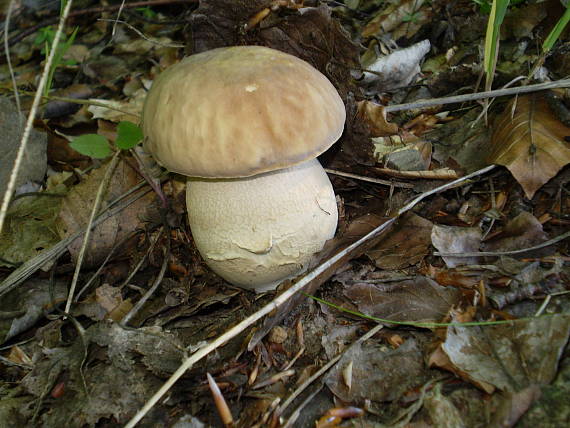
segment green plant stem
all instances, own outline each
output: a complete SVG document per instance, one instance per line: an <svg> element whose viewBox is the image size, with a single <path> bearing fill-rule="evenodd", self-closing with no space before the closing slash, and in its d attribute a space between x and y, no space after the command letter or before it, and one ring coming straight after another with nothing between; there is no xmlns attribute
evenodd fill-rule
<svg viewBox="0 0 570 428"><path fill-rule="evenodd" d="M498 325L511 324L518 321L528 321L537 318L521 318L514 320L481 321L463 322L451 322L447 323L435 322L424 322L402 321L398 321L375 317L373 316L339 306L318 297L301 292L306 296L318 302L346 313L365 319L380 323L425 328L454 327L464 327L481 326ZM543 316L551 316L554 314L549 314L547 315L540 315Z"/></svg>

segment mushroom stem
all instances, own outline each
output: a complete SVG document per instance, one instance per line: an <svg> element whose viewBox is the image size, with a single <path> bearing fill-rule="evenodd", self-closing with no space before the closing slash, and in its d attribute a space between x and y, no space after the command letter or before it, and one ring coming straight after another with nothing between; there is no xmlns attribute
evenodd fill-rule
<svg viewBox="0 0 570 428"><path fill-rule="evenodd" d="M313 159L292 167L256 175L252 177L233 179L189 179L187 185L187 202L189 223L196 246L209 267L215 272L231 283L260 292L273 289L283 280L297 275L307 269L314 255L322 249L325 242L333 237L337 226L338 214L334 192L328 176L318 161Z"/></svg>

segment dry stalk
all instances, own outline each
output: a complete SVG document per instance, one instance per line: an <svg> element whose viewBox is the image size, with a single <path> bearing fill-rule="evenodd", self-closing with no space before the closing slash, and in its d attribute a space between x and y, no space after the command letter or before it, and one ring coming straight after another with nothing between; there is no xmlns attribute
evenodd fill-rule
<svg viewBox="0 0 570 428"><path fill-rule="evenodd" d="M85 234L78 257L64 312L69 313L82 264L89 241L90 236L93 228L94 221L101 205L105 191L108 185L119 160L121 151L117 151L112 158L112 159L105 172L104 177L99 186L96 196L86 228Z"/></svg>
<svg viewBox="0 0 570 428"><path fill-rule="evenodd" d="M563 79L557 81L504 89L494 90L470 94L424 100L411 103L384 106L385 112L393 112L431 107L443 104L451 104L472 101L487 98L534 92L550 89L568 87L570 87L570 79Z"/></svg>
<svg viewBox="0 0 570 428"><path fill-rule="evenodd" d="M14 193L17 176L26 150L27 145L43 92L46 85L50 69L51 69L58 46L65 26L65 22L72 6L74 0L68 0L60 17L59 22L50 51L45 64L33 101L26 123L22 136L14 165L10 176L5 194L0 209L0 234L2 231L3 227L13 192Z"/></svg>
<svg viewBox="0 0 570 428"><path fill-rule="evenodd" d="M330 174L362 181L394 187L405 188L413 188L414 184L397 182L389 180L385 180L377 178L362 176L354 174L336 170L325 168L325 171Z"/></svg>
<svg viewBox="0 0 570 428"><path fill-rule="evenodd" d="M164 251L164 257L162 266L160 271L158 275L150 289L143 295L135 305L124 317L121 321L121 326L125 327L130 320L135 316L142 307L155 292L162 281L168 265L168 261L170 257L170 233L167 229L167 245Z"/></svg>

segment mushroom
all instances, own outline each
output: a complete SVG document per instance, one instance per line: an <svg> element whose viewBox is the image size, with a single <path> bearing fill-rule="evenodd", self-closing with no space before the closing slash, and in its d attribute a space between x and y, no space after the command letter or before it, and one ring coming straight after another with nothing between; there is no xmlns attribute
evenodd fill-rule
<svg viewBox="0 0 570 428"><path fill-rule="evenodd" d="M315 255L335 233L338 217L335 195L328 177L316 157L328 149L343 133L346 110L339 95L327 78L306 62L294 56L269 48L257 46L241 46L216 49L187 57L158 76L146 98L143 113L144 148L163 166L169 170L187 176L187 204L189 223L196 246L208 266L227 281L238 286L263 291L275 288L282 280L298 275L308 268Z"/></svg>

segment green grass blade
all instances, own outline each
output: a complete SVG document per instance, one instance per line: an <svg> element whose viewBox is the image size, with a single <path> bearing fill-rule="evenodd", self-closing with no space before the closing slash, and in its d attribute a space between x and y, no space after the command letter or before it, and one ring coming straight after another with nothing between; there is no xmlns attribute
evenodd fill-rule
<svg viewBox="0 0 570 428"><path fill-rule="evenodd" d="M488 22L486 34L484 54L484 68L486 75L486 90L490 90L492 83L498 56L498 49L500 33L500 28L503 22L510 0L493 0L491 11Z"/></svg>
<svg viewBox="0 0 570 428"><path fill-rule="evenodd" d="M545 40L542 47L544 53L548 53L552 48L560 36L560 35L564 30L566 26L570 20L570 3L566 8L565 12Z"/></svg>

